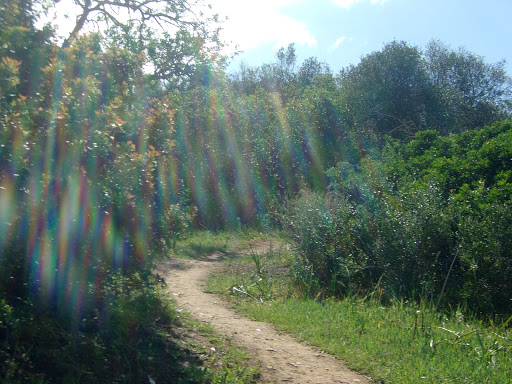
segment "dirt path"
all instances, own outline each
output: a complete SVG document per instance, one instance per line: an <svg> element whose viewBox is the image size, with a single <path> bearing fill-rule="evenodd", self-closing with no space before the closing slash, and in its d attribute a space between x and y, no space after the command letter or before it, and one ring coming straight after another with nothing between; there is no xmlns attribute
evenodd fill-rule
<svg viewBox="0 0 512 384"><path fill-rule="evenodd" d="M205 259L195 260L174 259L162 262L158 268L158 273L164 277L172 294L178 305L197 319L211 324L219 332L231 337L234 342L252 352L260 363L261 367L260 383L280 383L284 382L293 383L371 383L368 378L348 369L337 359L332 356L300 343L292 337L287 335L278 333L271 324L253 321L242 316L229 308L229 305L220 298L204 291L206 278L213 270L221 267L221 254L214 254ZM258 247L262 252L265 247Z"/></svg>

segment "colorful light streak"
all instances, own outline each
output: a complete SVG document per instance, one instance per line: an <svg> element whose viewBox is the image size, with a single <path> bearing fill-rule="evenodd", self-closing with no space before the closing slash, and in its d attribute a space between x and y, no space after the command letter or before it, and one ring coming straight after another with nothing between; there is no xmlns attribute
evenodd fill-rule
<svg viewBox="0 0 512 384"><path fill-rule="evenodd" d="M96 73L100 56L89 51L83 61L70 49L62 54L67 58L53 65L53 86L47 127L31 132L28 125L12 132L12 155L8 167L2 167L0 197L1 253L8 252L15 238L25 239L24 270L32 293L41 300L77 318L99 297L109 271L131 272L149 260L155 246L161 246L154 238L156 233L169 237L165 213L175 208L197 213L196 225L212 228L238 227L242 224L258 224L277 205L305 188L322 189L325 185L326 150L313 113L311 100L296 98L285 103L278 92L265 90L251 95L238 94L229 89L229 83L211 72L205 85L185 95L175 111L169 102L146 98L142 85L142 72L136 69L130 92L127 81L119 85L118 94L106 86L115 86L110 73ZM27 150L25 136L30 136L34 142ZM75 66L79 69L72 71L69 66Z"/></svg>

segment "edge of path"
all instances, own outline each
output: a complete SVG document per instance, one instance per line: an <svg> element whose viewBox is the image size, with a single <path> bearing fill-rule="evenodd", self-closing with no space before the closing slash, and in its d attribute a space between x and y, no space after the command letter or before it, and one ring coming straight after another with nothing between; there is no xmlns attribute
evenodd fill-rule
<svg viewBox="0 0 512 384"><path fill-rule="evenodd" d="M179 308L189 313L191 317L204 323L211 324L217 332L227 336L233 343L242 347L255 357L261 366L261 375L258 383L277 383L281 382L298 383L371 383L371 379L346 367L338 358L298 341L292 336L277 331L272 324L251 320L232 309L230 303L214 294L205 291L206 281L211 272L222 268L223 255L217 252L200 259L183 259L174 257L170 260L160 261L156 270L167 282L167 291L176 302ZM263 253L267 251L270 243L261 241L249 249L238 249L232 253L240 255L249 251Z"/></svg>

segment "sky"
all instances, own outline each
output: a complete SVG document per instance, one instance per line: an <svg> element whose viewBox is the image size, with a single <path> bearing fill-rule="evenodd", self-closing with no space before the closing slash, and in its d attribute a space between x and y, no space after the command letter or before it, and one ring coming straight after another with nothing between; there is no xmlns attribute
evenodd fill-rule
<svg viewBox="0 0 512 384"><path fill-rule="evenodd" d="M237 45L243 52L228 67L229 72L238 70L241 62L252 67L276 61L276 50L294 42L299 64L309 56L328 63L334 74L351 64L356 65L363 56L382 49L385 44L395 40L403 40L423 50L431 39L438 39L452 49L462 48L484 57L486 62L493 63L505 59L508 74L512 76L512 29L509 24L512 13L512 0L320 0L210 0L213 9L221 15L229 17L223 26L223 38Z"/></svg>
<svg viewBox="0 0 512 384"><path fill-rule="evenodd" d="M236 45L241 52L227 69L231 72L237 71L242 63L252 67L275 61L278 49L294 42L299 64L310 56L326 62L334 73L350 65L357 65L363 56L382 49L385 44L395 40L404 41L423 50L431 39L438 39L453 50L463 47L469 51L484 57L486 62L495 63L505 59L508 74L512 77L512 29L509 24L512 13L512 0L205 0L220 16L229 18L223 23L223 39L231 44L231 53ZM61 0L56 22L64 36L72 29L74 18L65 19L64 14L72 14L72 0Z"/></svg>

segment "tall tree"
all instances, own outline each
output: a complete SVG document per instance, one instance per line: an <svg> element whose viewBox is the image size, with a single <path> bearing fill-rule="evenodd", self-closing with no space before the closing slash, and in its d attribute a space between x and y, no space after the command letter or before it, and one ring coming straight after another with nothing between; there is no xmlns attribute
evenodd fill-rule
<svg viewBox="0 0 512 384"><path fill-rule="evenodd" d="M428 45L425 54L426 68L429 75L441 96L446 109L447 116L450 120L451 126L450 130L459 132L484 126L505 118L512 113L512 80L507 76L503 61L493 64L486 63L482 57L461 48L456 51L451 50L438 40L432 40Z"/></svg>
<svg viewBox="0 0 512 384"><path fill-rule="evenodd" d="M372 53L363 58L359 64L341 72L340 81L350 125L355 127L359 130L367 130L380 135L389 134L398 138L410 137L416 131L437 125L433 111L436 103L434 90L430 83L422 61L419 49L404 42L393 41L385 46L382 51Z"/></svg>
<svg viewBox="0 0 512 384"><path fill-rule="evenodd" d="M112 0L72 0L73 4L80 10L77 15L73 29L64 41L62 45L67 46L72 43L86 24L104 22L126 31L130 30L138 32L141 37L151 29L157 28L173 30L190 29L200 31L204 26L202 15L196 15L196 7L200 4L199 0L128 0L124 1Z"/></svg>
<svg viewBox="0 0 512 384"><path fill-rule="evenodd" d="M312 85L319 77L323 76L332 77L330 68L328 64L320 61L313 57L310 57L303 62L298 71L297 78L297 84L299 88L303 89L308 86Z"/></svg>
<svg viewBox="0 0 512 384"><path fill-rule="evenodd" d="M148 63L147 68L153 69L154 78L166 81L168 86L174 86L193 73L196 65L206 62L222 67L226 59L221 52L224 46L219 37L221 21L218 15L212 13L210 5L204 4L203 0L49 0L50 6L46 7L49 15L61 12L61 8L67 6L74 15L68 15L73 21L73 27L67 36L63 36L62 47L68 47L73 43L82 31L94 29L105 33L112 44L138 54L143 52ZM35 0L42 3L46 0Z"/></svg>

